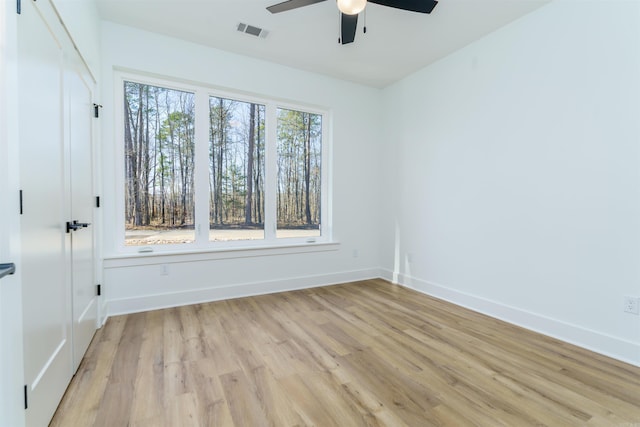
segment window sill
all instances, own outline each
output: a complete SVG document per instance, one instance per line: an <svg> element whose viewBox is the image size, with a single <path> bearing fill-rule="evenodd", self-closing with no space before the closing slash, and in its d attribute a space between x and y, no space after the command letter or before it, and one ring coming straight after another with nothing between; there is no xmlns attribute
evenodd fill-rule
<svg viewBox="0 0 640 427"><path fill-rule="evenodd" d="M205 261L244 258L273 256L293 254L336 251L340 249L340 242L330 242L328 243L314 243L253 247L200 250L150 253L118 254L104 257L103 266L106 269L113 268L138 266L173 263Z"/></svg>

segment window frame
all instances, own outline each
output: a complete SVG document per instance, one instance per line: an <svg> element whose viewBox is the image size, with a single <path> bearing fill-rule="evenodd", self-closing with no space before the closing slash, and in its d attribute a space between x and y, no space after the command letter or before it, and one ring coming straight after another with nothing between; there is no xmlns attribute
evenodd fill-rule
<svg viewBox="0 0 640 427"><path fill-rule="evenodd" d="M142 73L114 71L114 107L115 192L116 199L115 203L116 215L114 219L115 247L117 253L130 255L216 252L228 250L280 248L332 243L332 194L331 181L332 171L331 158L332 140L330 132L332 125L332 115L330 109L293 101L272 98L217 87L197 82L188 82L173 78L149 76ZM124 117L124 81L193 93L195 101L194 134L195 141L194 190L195 207L194 220L194 242L143 246L126 246L125 241L125 194ZM209 100L211 96L244 102L265 105L265 111L264 239L253 240L209 241ZM277 109L289 109L322 116L322 128L320 236L277 238Z"/></svg>

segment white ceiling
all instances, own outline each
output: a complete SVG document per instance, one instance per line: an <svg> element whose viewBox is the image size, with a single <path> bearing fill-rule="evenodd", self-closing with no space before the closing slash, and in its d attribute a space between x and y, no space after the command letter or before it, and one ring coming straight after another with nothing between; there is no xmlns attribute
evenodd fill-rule
<svg viewBox="0 0 640 427"><path fill-rule="evenodd" d="M206 45L231 52L267 60L296 68L381 88L393 83L454 51L547 3L550 0L441 0L430 15L403 11L370 3L366 7L367 34L362 33L363 15L360 13L355 43L345 45L338 44L339 28L339 13L333 0L273 15L265 9L281 0L97 0L101 17L106 20ZM269 31L267 38L263 39L238 32L235 28L240 21Z"/></svg>

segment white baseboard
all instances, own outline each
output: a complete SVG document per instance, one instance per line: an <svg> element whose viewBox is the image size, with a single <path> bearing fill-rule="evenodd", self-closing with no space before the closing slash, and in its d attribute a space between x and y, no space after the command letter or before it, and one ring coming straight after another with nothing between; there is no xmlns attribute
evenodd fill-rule
<svg viewBox="0 0 640 427"><path fill-rule="evenodd" d="M538 314L503 304L477 296L458 291L439 284L415 278L407 275L396 273L386 269L381 269L381 277L392 282L417 291L455 304L525 328L613 358L640 367L640 344L629 341Z"/></svg>
<svg viewBox="0 0 640 427"><path fill-rule="evenodd" d="M295 290L338 284L381 277L381 270L377 269L370 269L284 279L279 280L222 286L203 289L187 290L178 292L138 296L130 298L111 300L107 301L107 317L119 315L187 305L222 300Z"/></svg>
<svg viewBox="0 0 640 427"><path fill-rule="evenodd" d="M230 285L219 287L160 294L146 295L107 301L103 312L105 322L107 317L112 316L228 299L310 288L377 278L381 278L417 291L525 328L640 367L640 344L625 340L555 319L466 293L441 285L402 274L394 274L390 269L370 269L292 278L270 281Z"/></svg>

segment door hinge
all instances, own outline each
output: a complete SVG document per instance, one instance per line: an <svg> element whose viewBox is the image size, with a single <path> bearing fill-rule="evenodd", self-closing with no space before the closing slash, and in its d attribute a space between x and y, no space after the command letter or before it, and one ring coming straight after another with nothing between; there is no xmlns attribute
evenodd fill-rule
<svg viewBox="0 0 640 427"><path fill-rule="evenodd" d="M99 109L103 107L102 105L94 103L93 105L94 107L94 116L95 118L99 118Z"/></svg>
<svg viewBox="0 0 640 427"><path fill-rule="evenodd" d="M100 196L96 196L96 208L100 208Z"/></svg>
<svg viewBox="0 0 640 427"><path fill-rule="evenodd" d="M26 385L24 385L24 408L25 410L28 409L28 386Z"/></svg>
<svg viewBox="0 0 640 427"><path fill-rule="evenodd" d="M23 213L23 191L21 190L19 190L19 212L21 216Z"/></svg>
<svg viewBox="0 0 640 427"><path fill-rule="evenodd" d="M99 283L97 286L97 296L101 296L101 286Z"/></svg>

